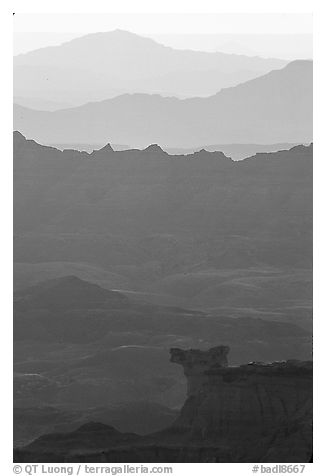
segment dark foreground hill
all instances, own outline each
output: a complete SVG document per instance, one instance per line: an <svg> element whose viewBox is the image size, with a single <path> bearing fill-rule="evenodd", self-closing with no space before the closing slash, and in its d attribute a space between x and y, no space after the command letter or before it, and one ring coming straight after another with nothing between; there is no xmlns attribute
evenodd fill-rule
<svg viewBox="0 0 326 476"><path fill-rule="evenodd" d="M182 100L174 97L163 97L159 95L139 94L126 94L99 102L88 103L79 107L50 112L33 110L17 105L14 109L14 128L21 131L26 136L47 144L56 143L105 143L109 140L115 143L136 146L146 146L155 142L165 147L197 147L202 144L212 144L253 143L268 144L280 142L310 142L312 138L312 61L302 61L291 62L282 69L271 71L264 75L233 87L227 88L207 98L191 98Z"/></svg>
<svg viewBox="0 0 326 476"><path fill-rule="evenodd" d="M122 432L133 433L137 433L141 435L159 431L172 424L178 414L178 410L169 408L158 403L147 401L137 401L133 402L116 402L112 404L107 403L104 407L92 407L85 409L76 409L68 407L49 405L45 405L30 407L14 407L14 447L21 446L28 444L41 435L56 432L64 432L73 431L77 429L82 425L89 422L96 421L113 426L118 430Z"/></svg>
<svg viewBox="0 0 326 476"><path fill-rule="evenodd" d="M26 311L40 309L48 309L57 312L61 310L78 309L119 309L129 307L128 299L120 293L114 292L104 289L97 285L86 282L74 276L67 276L60 278L47 281L35 286L25 289L19 293L16 293L14 304L18 310Z"/></svg>
<svg viewBox="0 0 326 476"><path fill-rule="evenodd" d="M14 462L203 462L229 462L302 463L309 462L312 457L312 363L299 361L276 362L271 364L255 363L228 368L227 357L229 346L219 346L208 351L171 349L171 361L182 365L188 382L187 399L179 415L172 425L161 431L144 436L120 432L110 426L99 423L88 423L69 433L56 433L42 436L27 446L14 452Z"/></svg>

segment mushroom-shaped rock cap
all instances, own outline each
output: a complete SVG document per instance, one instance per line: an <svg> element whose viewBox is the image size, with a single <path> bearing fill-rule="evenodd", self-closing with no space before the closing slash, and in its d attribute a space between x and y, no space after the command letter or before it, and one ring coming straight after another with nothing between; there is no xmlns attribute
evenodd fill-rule
<svg viewBox="0 0 326 476"><path fill-rule="evenodd" d="M228 363L227 356L230 350L229 346L221 345L222 346L213 347L207 351L203 351L198 349L194 349L184 350L177 348L171 348L170 351L171 359L170 357L171 362L181 364L185 368L191 368L199 366L207 370L212 368L221 367L227 367Z"/></svg>

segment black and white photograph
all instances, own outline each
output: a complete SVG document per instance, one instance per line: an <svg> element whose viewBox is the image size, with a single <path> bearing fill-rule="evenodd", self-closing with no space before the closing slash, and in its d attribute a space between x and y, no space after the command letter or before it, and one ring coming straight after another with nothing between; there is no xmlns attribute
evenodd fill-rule
<svg viewBox="0 0 326 476"><path fill-rule="evenodd" d="M25 12L12 9L13 37L13 146L12 157L13 183L13 402L12 406L14 474L42 474L41 465L52 465L52 473L86 474L86 466L106 468L127 465L155 465L162 474L175 463L251 463L244 474L267 472L307 473L313 458L313 12L303 12L215 11L198 13L138 11L110 12L110 1L106 12Z"/></svg>

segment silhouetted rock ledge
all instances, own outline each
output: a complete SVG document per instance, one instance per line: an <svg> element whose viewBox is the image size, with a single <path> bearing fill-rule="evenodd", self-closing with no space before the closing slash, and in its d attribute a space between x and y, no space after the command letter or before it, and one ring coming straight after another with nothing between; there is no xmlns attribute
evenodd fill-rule
<svg viewBox="0 0 326 476"><path fill-rule="evenodd" d="M24 448L15 450L14 462L292 462L310 462L312 455L312 362L293 360L269 363L254 362L236 367L229 367L227 359L229 346L218 346L207 351L171 349L171 361L182 365L188 384L188 395L180 414L172 425L163 431L145 436L121 433L106 425L92 423L69 433L42 436Z"/></svg>

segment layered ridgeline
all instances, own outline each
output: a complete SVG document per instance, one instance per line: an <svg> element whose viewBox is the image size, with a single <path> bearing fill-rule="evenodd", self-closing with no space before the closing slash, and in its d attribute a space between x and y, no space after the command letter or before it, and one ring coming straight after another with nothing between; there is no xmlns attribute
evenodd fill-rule
<svg viewBox="0 0 326 476"><path fill-rule="evenodd" d="M81 408L82 415L70 417L60 414L61 421L83 421L91 418L87 408L114 405L118 402L150 402L170 407L180 405L185 394L181 372L166 362L164 356L168 347L212 347L218 338L228 342L232 347L232 364L252 360L309 359L311 352L311 265L312 147L300 146L273 154L262 154L236 163L222 154L203 151L187 156L170 156L154 145L144 150L114 152L109 145L90 154L69 150L63 152L28 141L17 131L14 135L14 194L15 352L15 406L30 409L20 421L32 428L30 415L53 415L54 410L37 410L40 405ZM153 420L160 422L163 409L155 407ZM16 438L24 440L26 433L23 423ZM45 426L38 422L32 432L36 435ZM134 431L140 427L136 423L126 429ZM123 430L127 427L120 421L118 427ZM145 426L154 429L150 421Z"/></svg>
<svg viewBox="0 0 326 476"><path fill-rule="evenodd" d="M164 46L152 40L126 31L117 30L112 32L90 34L59 45L40 49L14 57L14 98L19 104L42 110L58 109L67 105L80 105L90 101L102 100L125 93L154 93L184 97L191 96L205 96L214 94L222 88L229 87L261 75L271 70L285 66L286 62L282 60L212 52L212 53L187 50L179 50Z"/></svg>
<svg viewBox="0 0 326 476"><path fill-rule="evenodd" d="M183 260L195 265L205 260L208 264L253 266L259 263L309 266L311 262L310 242L312 229L312 147L298 146L288 151L258 155L240 162L234 162L219 152L208 153L204 150L187 156L170 156L157 145L153 145L144 150L113 151L110 145L90 154L70 150L60 151L26 139L17 131L14 135L14 207L15 231L17 235L16 260L35 262L74 259L106 264L138 263L147 258L160 259L159 252L149 256L152 243L160 239L170 243L171 252L181 251ZM92 234L114 241L114 236L124 237L122 241L113 243L105 256L100 246L90 246L88 251L78 249L77 241L70 254L66 255L69 238L63 248L43 245L26 250L20 244L22 235L26 236L24 243L28 244L27 233L43 239L47 234L50 241L63 234L70 234L72 240ZM197 256L187 256L187 248L178 250L178 239L186 243L197 239ZM131 247L143 237L148 237L136 253ZM171 266L166 255L165 268Z"/></svg>
<svg viewBox="0 0 326 476"><path fill-rule="evenodd" d="M299 146L272 154L260 154L240 162L234 162L223 154L203 151L188 156L170 156L156 145L140 150L114 152L109 145L90 154L69 150L63 152L28 141L18 131L14 136L14 227L15 287L22 287L47 279L68 275L74 275L110 289L120 289L156 303L179 305L190 308L224 308L223 313L234 315L263 315L268 318L309 322L311 311L312 176L312 147Z"/></svg>
<svg viewBox="0 0 326 476"><path fill-rule="evenodd" d="M14 462L187 462L274 462L303 463L312 461L312 363L292 360L267 364L254 363L228 368L228 346L219 346L208 351L171 349L171 361L182 365L188 384L187 399L176 420L164 430L141 437L134 433L123 433L110 426L94 422L86 424L71 432L43 435L27 446L14 452Z"/></svg>
<svg viewBox="0 0 326 476"><path fill-rule="evenodd" d="M97 143L104 144L109 140L115 143L143 147L155 142L165 147L192 147L204 144L261 143L270 144L280 142L310 142L312 138L312 61L295 61L280 69L234 87L225 89L210 97L183 99L144 94L121 95L104 101L91 103L79 107L49 112L32 110L18 105L14 107L14 128L29 137L47 144L58 143Z"/></svg>

